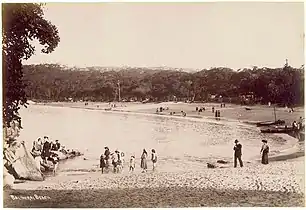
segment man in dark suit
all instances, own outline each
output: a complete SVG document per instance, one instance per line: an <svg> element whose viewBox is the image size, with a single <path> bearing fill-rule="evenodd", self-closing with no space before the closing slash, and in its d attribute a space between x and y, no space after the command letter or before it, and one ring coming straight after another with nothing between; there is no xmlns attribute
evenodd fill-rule
<svg viewBox="0 0 306 210"><path fill-rule="evenodd" d="M236 138L235 143L235 145L233 149L234 151L234 166L236 169L237 165L237 159L239 160L240 166L241 167L243 167L243 163L241 158L242 154L242 146Z"/></svg>

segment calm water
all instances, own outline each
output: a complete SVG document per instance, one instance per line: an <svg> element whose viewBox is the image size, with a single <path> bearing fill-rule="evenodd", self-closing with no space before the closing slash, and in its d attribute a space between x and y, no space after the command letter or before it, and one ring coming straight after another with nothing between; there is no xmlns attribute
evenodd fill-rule
<svg viewBox="0 0 306 210"><path fill-rule="evenodd" d="M143 148L146 148L149 153L152 148L156 149L158 157L159 170L170 170L174 169L183 170L187 168L206 167L206 161L221 159L232 160L233 152L233 143L236 138L239 139L243 146L243 159L250 159L258 158L262 139L268 139L272 154L281 150L291 147L292 142L288 142L273 135L262 135L256 127L235 122L210 121L182 118L174 118L159 116L138 115L117 113L109 113L97 110L90 110L71 108L66 108L32 105L27 109L21 110L24 130L23 128L20 138L26 141L30 150L33 140L45 135L54 140L59 139L62 144L69 148L77 149L84 153L84 156L61 164L59 169L63 172L72 171L79 171L98 170L99 157L104 150L104 146L108 146L111 150L120 149L126 153L127 161L131 154L136 155L137 164ZM82 160L85 156L87 160Z"/></svg>

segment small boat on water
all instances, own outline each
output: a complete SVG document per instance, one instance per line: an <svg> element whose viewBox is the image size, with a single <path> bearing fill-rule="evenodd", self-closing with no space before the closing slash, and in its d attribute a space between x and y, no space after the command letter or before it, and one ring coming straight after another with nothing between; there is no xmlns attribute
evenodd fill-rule
<svg viewBox="0 0 306 210"><path fill-rule="evenodd" d="M272 121L258 122L256 125L258 126L256 127L265 126L280 125L284 125L285 123L285 121L283 120L277 120L276 111L275 105L273 108L274 112L274 122Z"/></svg>
<svg viewBox="0 0 306 210"><path fill-rule="evenodd" d="M261 133L290 133L294 131L292 127L290 128L291 127L285 128L274 128L273 127L269 128L261 129Z"/></svg>

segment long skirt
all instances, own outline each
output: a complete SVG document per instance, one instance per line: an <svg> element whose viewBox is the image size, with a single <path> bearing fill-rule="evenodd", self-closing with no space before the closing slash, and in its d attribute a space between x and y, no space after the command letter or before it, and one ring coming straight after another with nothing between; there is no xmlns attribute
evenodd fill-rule
<svg viewBox="0 0 306 210"><path fill-rule="evenodd" d="M263 153L262 156L262 162L261 160L262 164L268 164L268 153Z"/></svg>
<svg viewBox="0 0 306 210"><path fill-rule="evenodd" d="M143 169L147 169L147 160L145 159L141 159L141 168Z"/></svg>

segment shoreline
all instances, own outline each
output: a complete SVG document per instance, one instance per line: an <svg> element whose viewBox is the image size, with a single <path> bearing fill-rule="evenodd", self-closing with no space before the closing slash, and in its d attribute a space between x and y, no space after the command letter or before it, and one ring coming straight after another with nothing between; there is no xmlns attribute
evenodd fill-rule
<svg viewBox="0 0 306 210"><path fill-rule="evenodd" d="M189 111L186 117L182 116L181 114L177 115L171 115L163 113L155 113L156 107L176 106L180 106L187 107L204 105L199 103L194 103L190 104L181 102L177 103L171 102L151 103L147 103L143 104L139 102L120 102L122 106L118 106L109 110L105 110L109 108L109 103L103 102L89 102L92 103L86 106L82 103L76 102L77 103L63 102L52 102L50 103L36 103L32 105L47 106L55 107L72 108L82 109L89 110L98 110L107 113L112 113L135 114L141 114L151 116L175 117L178 119L184 118L197 120L200 119L211 120L208 122L218 122L213 115L209 116L196 114L194 112L196 111ZM240 123L244 125L250 125L253 127L255 122L264 121L269 121L270 119L265 119L255 121L250 119L249 120L237 119L234 117L229 117L223 116L218 119L228 122L236 122ZM224 110L230 110L240 108L244 108L245 106L234 104L228 104L228 107L221 109ZM205 105L209 107L214 106L218 109L218 103L205 103ZM263 105L256 105L252 107L267 109L268 107ZM297 107L298 110L303 109L303 107ZM209 113L208 109L205 113ZM279 109L284 109L283 107Z"/></svg>
<svg viewBox="0 0 306 210"><path fill-rule="evenodd" d="M74 104L72 103L68 106L61 104L48 103L44 104L34 104L40 106L46 106L64 108L70 108L87 110L94 111L99 111L104 113L117 114L126 114L144 116L157 117L161 117L171 119L182 120L186 120L196 122L203 122L203 121L216 124L220 124L233 123L252 128L256 128L256 125L253 124L252 121L240 121L240 120L222 117L218 120L212 117L200 116L193 115L189 116L185 116L169 115L163 113L161 114L144 112L132 110L124 110L116 108L112 110L105 110L105 107L101 108L94 107L78 106L70 106ZM301 141L293 137L288 134L280 134L276 133L271 135L277 136L289 142L294 141L290 148L285 150L279 151L279 153L269 157L270 161L277 161L293 159L305 156L305 151L300 151L298 147ZM175 105L178 103L167 102L163 102L159 105ZM144 105L150 105L155 107L159 104L152 103ZM257 162L261 160L259 159L247 160L250 161ZM144 104L142 104L135 104L140 106ZM103 104L106 105L106 103Z"/></svg>
<svg viewBox="0 0 306 210"><path fill-rule="evenodd" d="M232 161L223 168L208 169L205 163L200 167L195 169L187 167L181 170L172 172L160 171L152 172L150 168L147 173L140 173L136 169L135 173L109 174L101 174L100 170L79 173L69 172L60 173L54 177L49 177L43 182L28 181L15 185L13 190L4 190L4 207L84 207L108 208L137 207L185 207L224 206L228 207L239 206L249 207L254 206L305 206L305 200L305 159L304 152L294 150L297 148L290 148L270 158L271 162L267 165L263 165L256 160L250 162L244 159L245 167L233 168ZM51 106L56 107L76 108L94 111L102 111L106 113L127 114L167 117L174 119L182 119L197 122L207 120L206 118L198 119L189 117L162 115L132 111L107 111L93 107L83 107ZM50 198L46 200L26 200L34 196L46 196ZM292 142L295 139L286 134L278 136ZM215 123L225 123L228 121L220 120ZM255 126L238 122L246 126Z"/></svg>

